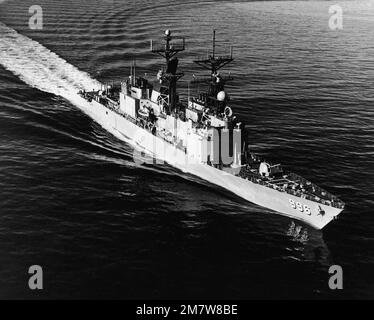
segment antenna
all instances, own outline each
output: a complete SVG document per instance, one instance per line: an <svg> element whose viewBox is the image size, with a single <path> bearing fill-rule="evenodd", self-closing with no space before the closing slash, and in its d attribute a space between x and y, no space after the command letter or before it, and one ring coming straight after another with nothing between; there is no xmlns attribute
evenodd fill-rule
<svg viewBox="0 0 374 320"><path fill-rule="evenodd" d="M189 104L190 98L190 82L188 81L187 85L188 83L188 100L187 100Z"/></svg>
<svg viewBox="0 0 374 320"><path fill-rule="evenodd" d="M136 61L134 58L134 84L135 86L136 76Z"/></svg>
<svg viewBox="0 0 374 320"><path fill-rule="evenodd" d="M216 30L213 30L213 49L212 56L205 59L194 60L194 64L195 63L202 67L211 71L211 75L215 73L220 69L229 63L233 61L232 54L232 46L230 49L230 55L222 56L215 56L216 46Z"/></svg>
<svg viewBox="0 0 374 320"><path fill-rule="evenodd" d="M212 56L214 60L215 54L215 38L216 32L217 31L213 30L213 49Z"/></svg>

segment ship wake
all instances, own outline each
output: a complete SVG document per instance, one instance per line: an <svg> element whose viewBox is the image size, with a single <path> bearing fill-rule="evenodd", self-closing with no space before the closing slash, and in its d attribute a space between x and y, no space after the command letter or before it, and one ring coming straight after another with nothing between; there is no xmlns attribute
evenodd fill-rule
<svg viewBox="0 0 374 320"><path fill-rule="evenodd" d="M39 43L19 33L13 29L0 22L0 65L15 75L29 86L54 95L62 97L71 103L89 116L89 103L77 94L79 90L87 90L99 89L101 85L98 81L92 78L86 73L73 66L53 52ZM98 140L100 146L113 152L123 154L124 151L121 146L112 141L108 141L104 138L100 137L94 142L86 139L86 142L97 145ZM132 154L129 150L128 155Z"/></svg>
<svg viewBox="0 0 374 320"><path fill-rule="evenodd" d="M100 88L100 83L92 78L86 73L81 71L39 43L25 36L20 34L13 29L0 22L0 64L5 68L17 76L23 81L30 86L46 92L61 96L74 103L79 101L77 93L80 89L89 90Z"/></svg>

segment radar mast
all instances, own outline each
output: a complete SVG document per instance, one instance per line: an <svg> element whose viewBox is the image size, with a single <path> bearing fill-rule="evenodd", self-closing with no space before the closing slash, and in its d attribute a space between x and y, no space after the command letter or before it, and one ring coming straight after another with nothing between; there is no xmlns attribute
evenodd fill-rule
<svg viewBox="0 0 374 320"><path fill-rule="evenodd" d="M215 52L216 46L216 32L217 31L213 30L213 36L212 53L211 55L207 55L207 57L202 59L194 60L194 64L195 63L202 67L206 69L211 70L211 73L214 74L220 69L233 61L232 52L232 45L230 48L230 53L229 55L221 56L216 56Z"/></svg>
<svg viewBox="0 0 374 320"><path fill-rule="evenodd" d="M166 30L164 38L163 37L164 44L159 43L155 43L151 39L151 52L156 53L165 58L166 64L165 68L159 72L158 77L160 81L161 85L167 88L168 100L168 112L170 115L172 111L177 111L178 96L176 92L177 82L184 74L181 72L177 72L178 63L178 59L174 56L178 53L185 50L185 38L181 37L172 37L170 30Z"/></svg>
<svg viewBox="0 0 374 320"><path fill-rule="evenodd" d="M224 77L220 75L218 71L225 66L230 63L234 60L232 55L233 51L232 46L230 46L230 51L228 55L216 55L216 32L214 29L213 31L212 52L205 57L192 61L195 63L205 69L210 70L210 77L200 78L196 78L190 82L195 83L209 83L209 88L207 94L206 100L209 105L213 106L218 109L221 113L226 105L227 98L225 98L224 87L225 83L233 79L230 74ZM221 92L223 92L220 97L216 96Z"/></svg>

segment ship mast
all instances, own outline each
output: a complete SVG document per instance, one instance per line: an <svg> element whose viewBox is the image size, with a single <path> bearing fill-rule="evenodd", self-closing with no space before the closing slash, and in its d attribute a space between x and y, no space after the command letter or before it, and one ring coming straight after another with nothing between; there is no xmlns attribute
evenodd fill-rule
<svg viewBox="0 0 374 320"><path fill-rule="evenodd" d="M166 85L168 89L169 102L168 104L169 108L168 112L170 115L172 111L178 111L177 109L178 97L176 92L177 82L184 74L182 73L177 73L178 59L174 57L177 53L185 50L185 39L182 37L172 37L170 30L166 30L164 38L164 44L154 44L151 39L151 52L156 53L165 58L166 64L166 70L163 71L161 75L160 82Z"/></svg>
<svg viewBox="0 0 374 320"><path fill-rule="evenodd" d="M232 52L232 45L230 48L230 53L229 55L221 56L217 56L215 55L216 43L216 32L217 31L213 30L213 43L212 54L207 56L208 57L197 60L194 60L194 64L195 63L202 67L211 71L212 75L214 74L220 69L226 65L233 61Z"/></svg>
<svg viewBox="0 0 374 320"><path fill-rule="evenodd" d="M210 77L206 78L198 78L192 81L194 83L209 83L208 98L210 103L216 106L219 105L216 98L218 93L224 90L224 84L228 81L232 80L231 75L224 77L220 75L218 71L225 66L230 63L234 60L232 55L233 51L231 45L229 55L216 55L216 32L217 31L213 30L212 53L203 58L193 61L198 65L205 69L210 70Z"/></svg>

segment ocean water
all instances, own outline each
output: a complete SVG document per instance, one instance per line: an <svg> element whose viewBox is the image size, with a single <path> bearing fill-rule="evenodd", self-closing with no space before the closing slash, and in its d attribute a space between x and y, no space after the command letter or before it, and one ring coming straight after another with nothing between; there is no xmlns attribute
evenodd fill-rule
<svg viewBox="0 0 374 320"><path fill-rule="evenodd" d="M321 1L234 2L230 1L176 1L116 0L38 0L43 10L43 30L31 30L28 25L31 0L9 0L0 2L0 298L120 298L124 299L195 298L255 299L260 298L305 298L309 299L374 298L374 164L374 1L338 1L343 10L343 30L330 30L329 25L329 7L337 2ZM234 109L247 124L253 151L274 162L280 162L338 196L347 204L339 218L320 231L242 200L214 186L164 165L135 165L132 147L114 138L82 112L76 99L76 92L81 88L90 89L102 83L127 77L132 60L136 59L138 73L153 77L163 61L149 51L149 40L159 38L166 28L186 37L187 50L181 54L180 68L186 74L180 90L185 93L187 80L201 73L192 62L195 57L204 54L211 45L212 30L217 29L218 51L224 53L228 45L233 44L235 61L228 69L235 79L228 87ZM28 267L36 264L42 266L44 273L44 290L32 292L28 287ZM330 265L340 265L343 269L344 290L331 290L328 285Z"/></svg>

